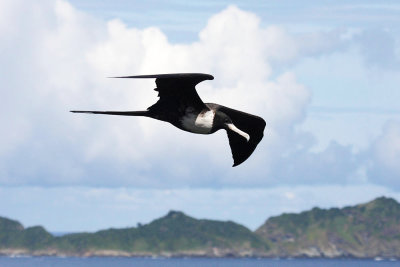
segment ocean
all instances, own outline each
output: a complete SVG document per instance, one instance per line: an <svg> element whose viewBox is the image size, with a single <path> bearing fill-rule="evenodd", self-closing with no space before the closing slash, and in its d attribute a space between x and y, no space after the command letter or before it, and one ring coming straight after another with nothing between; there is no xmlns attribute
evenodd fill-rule
<svg viewBox="0 0 400 267"><path fill-rule="evenodd" d="M79 258L39 257L0 257L0 267L53 267L57 266L64 267L70 266L79 267L106 267L110 266L117 267L133 266L138 267L170 267L205 267L209 266L216 267L235 267L239 266L260 267L331 267L345 267L400 266L400 261L394 260L368 260L346 259L252 259L254 258L246 259L222 258L165 258L167 259L158 258L154 259L150 258L121 258L117 257L107 258L98 257L86 258Z"/></svg>

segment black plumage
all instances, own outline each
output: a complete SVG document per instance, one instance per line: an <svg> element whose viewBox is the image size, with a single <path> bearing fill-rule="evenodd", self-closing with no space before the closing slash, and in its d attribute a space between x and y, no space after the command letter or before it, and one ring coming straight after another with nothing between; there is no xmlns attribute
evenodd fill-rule
<svg viewBox="0 0 400 267"><path fill-rule="evenodd" d="M212 75L199 73L179 73L177 74L166 74L146 75L113 77L116 78L156 78L156 82L159 99L156 103L144 111L70 111L76 113L84 113L148 117L168 122L172 124L180 129L194 133L205 134L210 134L220 129L225 129L227 132L234 162L233 166L237 166L246 160L253 152L263 137L263 132L266 125L265 121L260 117L213 103L204 103L197 93L195 86L202 81L215 79Z"/></svg>

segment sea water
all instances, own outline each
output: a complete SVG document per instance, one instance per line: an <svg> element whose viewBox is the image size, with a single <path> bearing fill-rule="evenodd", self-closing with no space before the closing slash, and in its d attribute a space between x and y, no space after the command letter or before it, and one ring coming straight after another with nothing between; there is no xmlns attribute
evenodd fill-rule
<svg viewBox="0 0 400 267"><path fill-rule="evenodd" d="M394 259L388 260L383 260L379 259L371 260L341 259L263 259L247 258L243 259L227 258L164 258L129 258L109 257L73 258L69 257L65 258L53 257L0 257L0 267L50 267L58 266L65 267L69 266L80 267L98 267L119 266L123 267L127 266L144 267L168 266L175 267L202 267L206 266L225 267L247 266L252 267L287 267L292 266L297 267L338 267L336 266L345 267L400 266L400 262Z"/></svg>

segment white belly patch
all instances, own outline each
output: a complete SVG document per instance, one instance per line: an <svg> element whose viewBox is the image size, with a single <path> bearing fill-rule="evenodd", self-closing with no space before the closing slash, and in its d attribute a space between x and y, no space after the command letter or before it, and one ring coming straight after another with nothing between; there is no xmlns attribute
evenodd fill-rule
<svg viewBox="0 0 400 267"><path fill-rule="evenodd" d="M206 111L208 112L201 113L197 116L191 113L189 113L185 116L182 119L182 125L185 130L195 133L203 134L207 134L211 132L212 127L215 114L213 111Z"/></svg>

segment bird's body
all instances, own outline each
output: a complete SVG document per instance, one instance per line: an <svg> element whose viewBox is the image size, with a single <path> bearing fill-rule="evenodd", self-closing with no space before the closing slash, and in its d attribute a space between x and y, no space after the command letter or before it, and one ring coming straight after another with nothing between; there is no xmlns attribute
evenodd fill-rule
<svg viewBox="0 0 400 267"><path fill-rule="evenodd" d="M263 137L263 131L265 127L265 121L260 117L232 109L213 103L204 103L198 95L195 89L195 85L200 82L207 79L212 80L213 76L207 74L195 73L182 73L180 74L164 74L133 76L115 77L118 78L156 78L157 88L154 89L159 92L159 100L145 111L71 111L75 113L85 113L114 115L137 116L143 116L171 123L179 129L190 132L200 134L211 134L220 129L226 129L227 131L235 166L239 165L249 157Z"/></svg>
<svg viewBox="0 0 400 267"><path fill-rule="evenodd" d="M187 109L184 115L181 117L180 122L180 127L177 128L179 128L186 131L194 133L203 134L209 134L213 133L213 126L215 115L215 111L209 109L205 109L200 112L201 113L194 112L190 109Z"/></svg>

